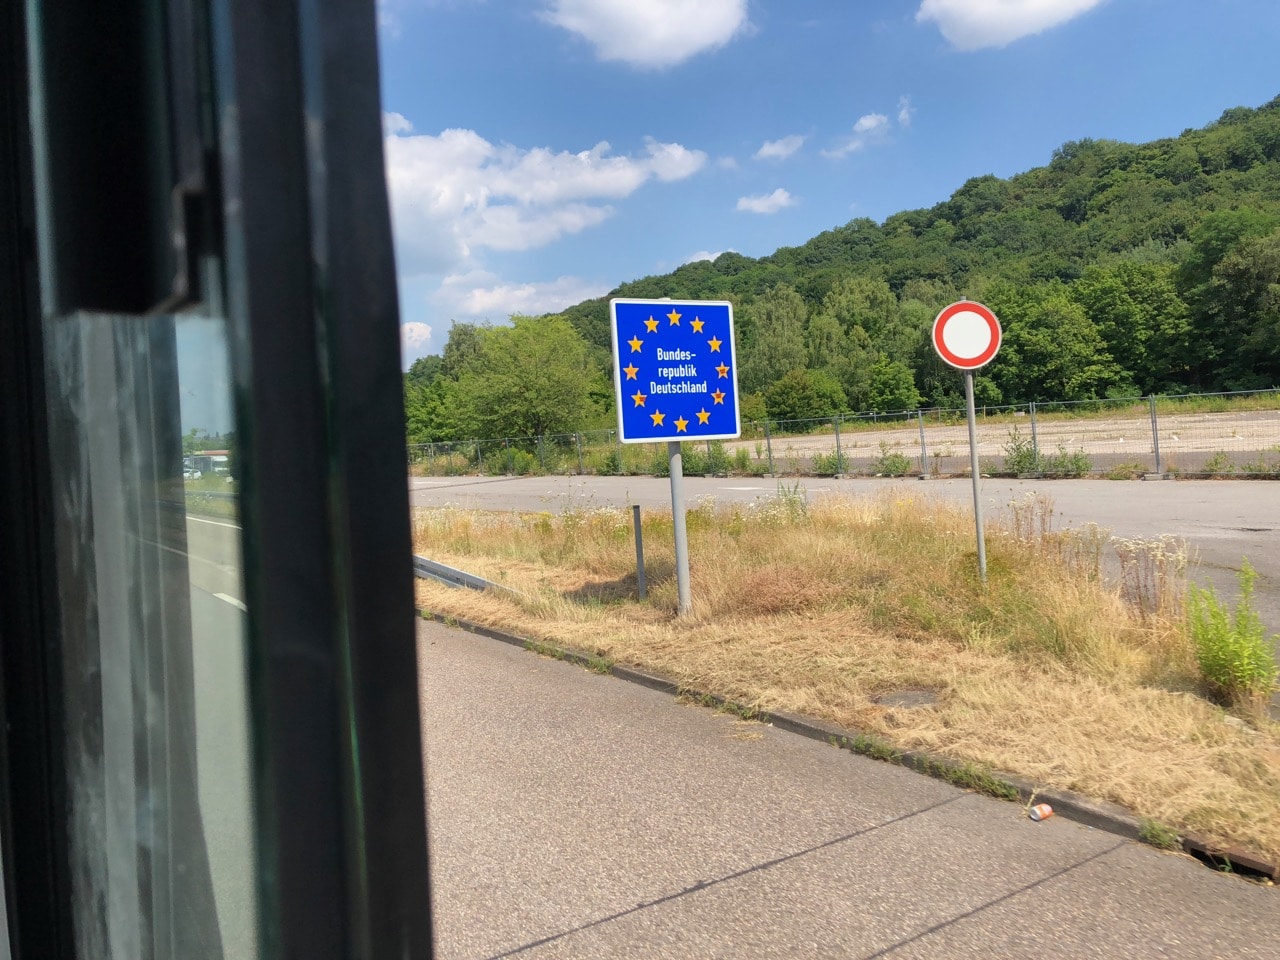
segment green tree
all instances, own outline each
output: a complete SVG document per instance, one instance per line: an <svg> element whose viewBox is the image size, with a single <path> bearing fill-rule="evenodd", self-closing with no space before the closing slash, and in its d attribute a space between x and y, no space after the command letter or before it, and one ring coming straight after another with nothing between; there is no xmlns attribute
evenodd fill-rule
<svg viewBox="0 0 1280 960"><path fill-rule="evenodd" d="M774 420L799 420L828 417L846 408L845 396L838 382L824 373L796 368L789 371L769 387L765 394L765 405L769 417Z"/></svg>
<svg viewBox="0 0 1280 960"><path fill-rule="evenodd" d="M1123 377L1106 350L1105 343L1097 327L1080 305L1071 299L1064 284L1052 283L1028 290L1006 287L991 291L988 301L1001 320L1004 338L999 356L989 369L989 373L1002 395L1022 401L1077 400L1101 397Z"/></svg>
<svg viewBox="0 0 1280 960"><path fill-rule="evenodd" d="M470 435L482 438L541 436L578 431L593 412L592 393L601 390L602 371L593 364L591 349L568 321L555 315L537 318L516 316L510 326L484 329L475 358L466 364L449 397L457 410L455 424Z"/></svg>
<svg viewBox="0 0 1280 960"><path fill-rule="evenodd" d="M1280 383L1280 230L1267 236L1245 238L1219 262L1201 297L1202 325L1206 333L1218 346L1220 383L1229 389L1248 389L1268 387Z"/></svg>
<svg viewBox="0 0 1280 960"><path fill-rule="evenodd" d="M455 380L480 356L483 338L489 326L471 323L453 321L443 352L438 373Z"/></svg>
<svg viewBox="0 0 1280 960"><path fill-rule="evenodd" d="M879 412L894 412L918 409L923 399L916 387L912 370L903 362L881 353L872 368L869 389L869 409Z"/></svg>
<svg viewBox="0 0 1280 960"><path fill-rule="evenodd" d="M898 310L898 300L886 281L867 277L841 277L824 299L823 310L837 319L847 333L855 326L861 327L875 344L892 333L896 323Z"/></svg>
<svg viewBox="0 0 1280 960"><path fill-rule="evenodd" d="M791 286L775 285L742 311L745 329L743 357L740 363L740 384L744 392L759 392L791 370L803 367L806 359L805 334L807 311L804 301Z"/></svg>
<svg viewBox="0 0 1280 960"><path fill-rule="evenodd" d="M430 355L415 360L404 376L406 387L411 385L419 387L428 387L440 372L443 364L442 356Z"/></svg>
<svg viewBox="0 0 1280 960"><path fill-rule="evenodd" d="M188 456L198 451L211 448L208 445L210 438L206 431L193 427L182 437L182 452L184 456Z"/></svg>
<svg viewBox="0 0 1280 960"><path fill-rule="evenodd" d="M1186 305L1178 294L1172 265L1127 261L1116 262L1088 267L1081 279L1071 286L1070 295L1084 310L1097 327L1109 353L1118 365L1119 387L1126 392L1146 394L1158 391L1169 391L1186 385L1189 377L1190 321Z"/></svg>

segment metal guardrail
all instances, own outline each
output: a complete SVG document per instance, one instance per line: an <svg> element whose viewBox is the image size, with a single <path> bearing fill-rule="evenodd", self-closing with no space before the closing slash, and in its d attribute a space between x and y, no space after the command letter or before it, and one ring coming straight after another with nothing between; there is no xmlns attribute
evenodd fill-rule
<svg viewBox="0 0 1280 960"><path fill-rule="evenodd" d="M524 596L511 588L415 554L412 561L415 577L434 580L456 588L464 588L481 591L492 590L516 597Z"/></svg>

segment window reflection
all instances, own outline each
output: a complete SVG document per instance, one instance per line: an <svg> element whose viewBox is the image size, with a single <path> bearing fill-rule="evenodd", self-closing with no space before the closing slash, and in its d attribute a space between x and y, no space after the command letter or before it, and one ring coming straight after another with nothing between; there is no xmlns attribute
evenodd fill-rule
<svg viewBox="0 0 1280 960"><path fill-rule="evenodd" d="M76 939L81 955L102 958L254 957L257 925L253 855L240 540L234 484L215 470L206 483L184 477L181 435L186 419L211 411L230 424L225 352L209 345L221 338L222 321L211 317L146 318L80 313L46 321L54 485L58 505L57 553L64 627L63 690Z"/></svg>

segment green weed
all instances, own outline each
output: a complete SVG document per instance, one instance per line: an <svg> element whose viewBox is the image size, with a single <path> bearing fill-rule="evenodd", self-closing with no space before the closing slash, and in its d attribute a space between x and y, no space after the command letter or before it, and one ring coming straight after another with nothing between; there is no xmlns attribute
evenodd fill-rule
<svg viewBox="0 0 1280 960"><path fill-rule="evenodd" d="M833 452L829 454L817 453L812 456L812 472L819 476L836 476L848 472L848 458L842 453Z"/></svg>
<svg viewBox="0 0 1280 960"><path fill-rule="evenodd" d="M880 455L873 463L872 472L879 475L898 477L906 475L911 467L912 460L900 451L891 449L886 441L881 441L879 445Z"/></svg>
<svg viewBox="0 0 1280 960"><path fill-rule="evenodd" d="M1252 711L1259 711L1277 684L1277 666L1264 627L1252 604L1252 593L1257 574L1246 559L1239 573L1240 595L1232 614L1217 597L1212 587L1200 588L1194 585L1189 588L1187 603L1188 625L1202 675L1212 695L1226 706Z"/></svg>
<svg viewBox="0 0 1280 960"><path fill-rule="evenodd" d="M1038 474L1041 470L1040 457L1031 437L1024 437L1016 425L1009 432L1007 441L1003 447L1004 463L1002 472L1013 475Z"/></svg>
<svg viewBox="0 0 1280 960"><path fill-rule="evenodd" d="M1236 468L1229 455L1223 451L1216 451L1205 463L1203 472L1212 475L1228 475L1234 473Z"/></svg>
<svg viewBox="0 0 1280 960"><path fill-rule="evenodd" d="M1068 451L1061 443L1056 454L1041 457L1041 472L1047 476L1056 477L1080 477L1090 472L1092 468L1092 461L1082 449L1074 451Z"/></svg>
<svg viewBox="0 0 1280 960"><path fill-rule="evenodd" d="M1179 834L1172 829L1157 821L1143 818L1140 829L1139 838L1144 842L1159 849L1170 850L1177 849L1181 846Z"/></svg>

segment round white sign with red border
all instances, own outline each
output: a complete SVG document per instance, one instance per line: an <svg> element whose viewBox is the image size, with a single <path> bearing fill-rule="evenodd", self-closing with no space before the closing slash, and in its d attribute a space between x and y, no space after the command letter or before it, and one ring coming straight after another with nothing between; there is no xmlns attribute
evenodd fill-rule
<svg viewBox="0 0 1280 960"><path fill-rule="evenodd" d="M932 332L932 340L936 351L942 360L951 366L963 370L977 370L992 360L1000 347L1002 336L1000 324L994 313L984 305L973 301L961 301L945 307L935 319Z"/></svg>

